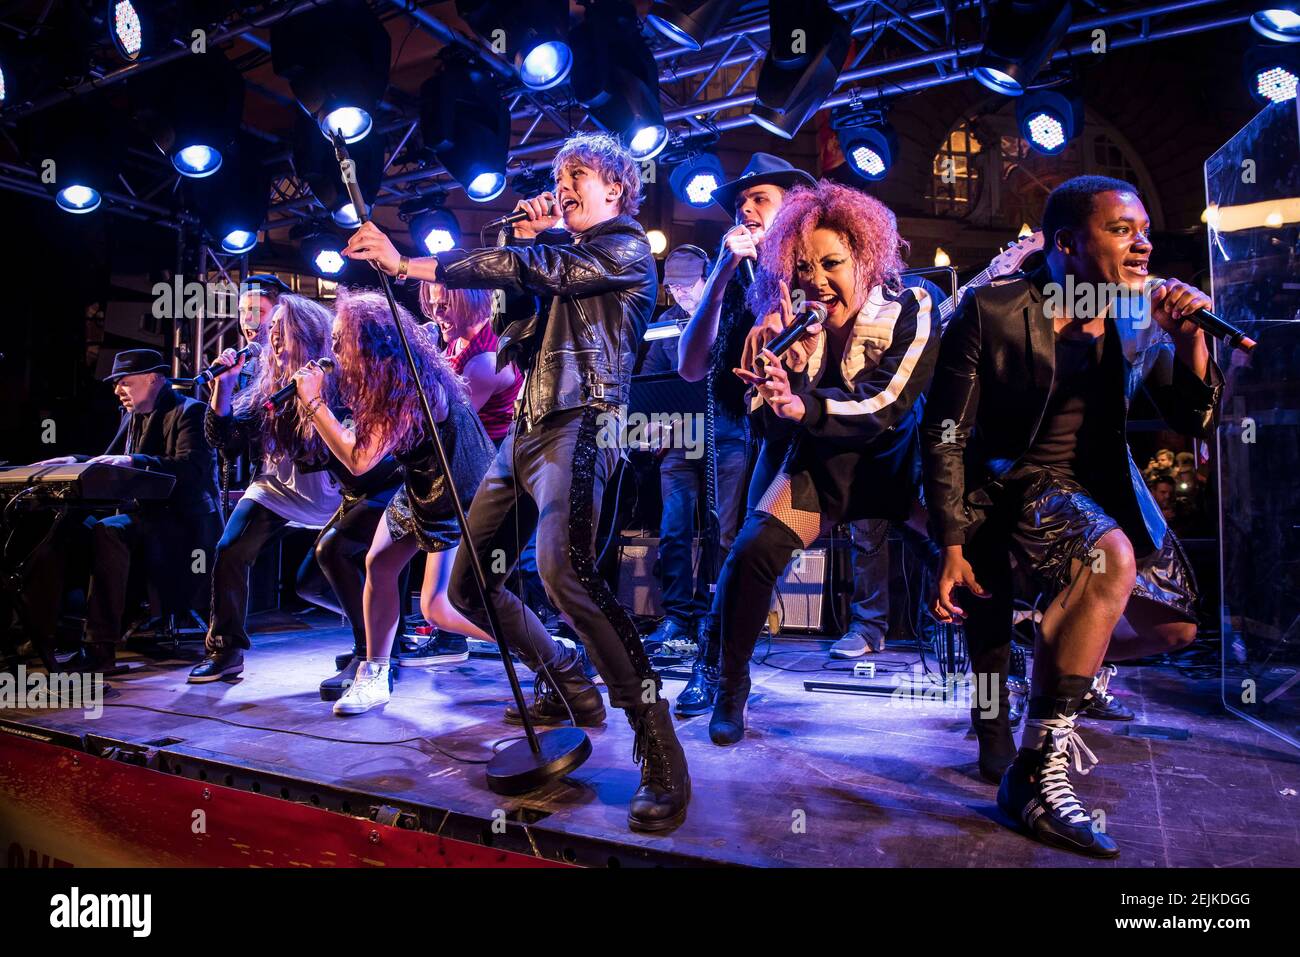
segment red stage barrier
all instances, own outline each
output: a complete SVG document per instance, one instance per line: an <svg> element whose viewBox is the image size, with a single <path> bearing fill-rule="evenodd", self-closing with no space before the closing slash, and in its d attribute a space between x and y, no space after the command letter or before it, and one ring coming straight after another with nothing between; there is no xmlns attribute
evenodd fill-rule
<svg viewBox="0 0 1300 957"><path fill-rule="evenodd" d="M389 826L290 802L141 768L0 732L0 860L8 867L107 867L142 866L265 867L534 867L567 866L552 861Z"/></svg>

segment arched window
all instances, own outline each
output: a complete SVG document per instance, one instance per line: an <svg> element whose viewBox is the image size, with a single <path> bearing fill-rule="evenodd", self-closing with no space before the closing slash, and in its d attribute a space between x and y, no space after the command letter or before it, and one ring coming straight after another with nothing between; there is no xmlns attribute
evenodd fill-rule
<svg viewBox="0 0 1300 957"><path fill-rule="evenodd" d="M929 198L933 215L965 219L982 225L1014 228L1023 223L1038 224L1045 198L1056 185L1073 176L1088 173L1115 177L1134 183L1142 193L1155 229L1163 229L1161 204L1143 164L1125 140L1110 124L1090 113L1086 114L1083 132L1059 154L1047 155L1032 149L1019 133L1013 101L1003 101L991 112L978 113L961 119L950 131L934 155Z"/></svg>

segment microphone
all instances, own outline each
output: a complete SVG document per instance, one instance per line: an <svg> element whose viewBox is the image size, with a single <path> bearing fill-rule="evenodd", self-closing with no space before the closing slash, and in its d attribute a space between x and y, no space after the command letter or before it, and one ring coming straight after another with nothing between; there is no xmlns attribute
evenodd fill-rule
<svg viewBox="0 0 1300 957"><path fill-rule="evenodd" d="M753 285L755 281L755 273L752 259L745 258L747 259L742 260L742 265L748 284Z"/></svg>
<svg viewBox="0 0 1300 957"><path fill-rule="evenodd" d="M490 221L484 225L483 230L504 228L529 219L529 213L525 210L518 210L510 214ZM554 209L554 203L548 204L548 215L553 213Z"/></svg>
<svg viewBox="0 0 1300 957"><path fill-rule="evenodd" d="M211 381L234 367L233 365L227 365L219 363L214 363L191 381L195 385L201 385ZM236 364L240 358L250 359L259 356L262 348L258 342L251 342L235 354Z"/></svg>
<svg viewBox="0 0 1300 957"><path fill-rule="evenodd" d="M262 403L263 411L271 412L280 410L296 392L296 383L291 382L278 390ZM323 357L316 360L316 364L327 373L332 373L335 369L335 361L328 357Z"/></svg>
<svg viewBox="0 0 1300 957"><path fill-rule="evenodd" d="M767 344L766 348L779 358L796 341L805 333L808 327L814 323L826 321L827 310L823 303L807 300L802 305L793 322Z"/></svg>
<svg viewBox="0 0 1300 957"><path fill-rule="evenodd" d="M1191 321L1209 335L1223 341L1228 348L1235 348L1248 353L1252 351L1258 343L1246 335L1245 331L1221 318L1208 310L1202 308L1181 318ZM1151 277L1147 284L1148 296L1167 280L1157 277Z"/></svg>

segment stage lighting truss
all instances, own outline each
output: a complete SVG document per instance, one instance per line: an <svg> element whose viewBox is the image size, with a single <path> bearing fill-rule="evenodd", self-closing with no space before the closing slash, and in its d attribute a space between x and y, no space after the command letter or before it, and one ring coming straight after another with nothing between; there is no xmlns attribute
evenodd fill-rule
<svg viewBox="0 0 1300 957"><path fill-rule="evenodd" d="M713 203L712 192L726 180L721 162L717 156L710 152L700 152L686 158L675 167L670 175L670 187L677 198L693 207L704 208Z"/></svg>
<svg viewBox="0 0 1300 957"><path fill-rule="evenodd" d="M272 63L275 74L287 80L301 106L317 123L321 134L328 142L337 129L349 145L360 141L372 131L377 108L387 88L391 53L390 35L363 0L339 0L275 23L271 29Z"/></svg>
<svg viewBox="0 0 1300 957"><path fill-rule="evenodd" d="M456 0L457 11L493 51L504 52L505 57L515 68L522 83L530 90L542 91L554 88L567 80L573 64L573 53L568 41L568 0Z"/></svg>
<svg viewBox="0 0 1300 957"><path fill-rule="evenodd" d="M973 71L976 80L993 92L1011 96L1020 96L1025 92L1064 38L1071 24L1071 6L1069 0L1000 0L993 10L986 27L983 47Z"/></svg>
<svg viewBox="0 0 1300 957"><path fill-rule="evenodd" d="M643 161L657 156L668 143L669 134L659 101L658 67L648 46L638 31L635 13L630 5L619 0L590 7L583 22L572 30L571 39L575 60L570 82L574 95L597 125L620 138L635 159Z"/></svg>
<svg viewBox="0 0 1300 957"><path fill-rule="evenodd" d="M738 0L659 0L653 4L647 18L648 23L671 41L690 51L700 51L705 41L714 34L730 17L738 4Z"/></svg>
<svg viewBox="0 0 1300 957"><path fill-rule="evenodd" d="M772 43L760 71L750 117L759 126L784 139L792 139L805 122L820 109L835 87L850 45L850 29L846 20L832 9L826 0L792 3L787 0L770 0L770 15Z"/></svg>
<svg viewBox="0 0 1300 957"><path fill-rule="evenodd" d="M1287 44L1259 43L1251 48L1244 59L1245 80L1255 101L1263 105L1294 100L1297 94L1297 79L1300 74L1300 57L1295 48Z"/></svg>
<svg viewBox="0 0 1300 957"><path fill-rule="evenodd" d="M1081 96L1068 86L1060 89L1046 89L1034 90L1021 97L1016 104L1017 120L1021 136L1036 151L1050 155L1060 154L1070 141L1081 134L1084 120L1084 109Z"/></svg>
<svg viewBox="0 0 1300 957"><path fill-rule="evenodd" d="M1250 24L1255 31L1267 39L1283 43L1291 43L1300 42L1300 2L1281 2L1274 1L1262 4L1251 16Z"/></svg>
<svg viewBox="0 0 1300 957"><path fill-rule="evenodd" d="M436 72L422 85L420 93L420 130L425 145L475 202L488 202L500 195L506 187L506 165L509 146L509 111L492 76L484 65L449 46L440 53Z"/></svg>

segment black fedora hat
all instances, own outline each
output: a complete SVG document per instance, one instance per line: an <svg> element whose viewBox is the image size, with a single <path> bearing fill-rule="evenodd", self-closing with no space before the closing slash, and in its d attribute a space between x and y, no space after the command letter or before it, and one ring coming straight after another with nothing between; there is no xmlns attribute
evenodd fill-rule
<svg viewBox="0 0 1300 957"><path fill-rule="evenodd" d="M730 214L734 212L734 201L737 193L753 186L768 184L787 189L800 185L815 187L817 182L812 175L791 165L788 161L771 154L759 152L754 154L740 176L735 180L721 185L713 191L712 198Z"/></svg>
<svg viewBox="0 0 1300 957"><path fill-rule="evenodd" d="M103 380L112 383L124 376L154 372L166 373L169 368L160 352L152 349L132 349L118 352L114 358L112 371Z"/></svg>

